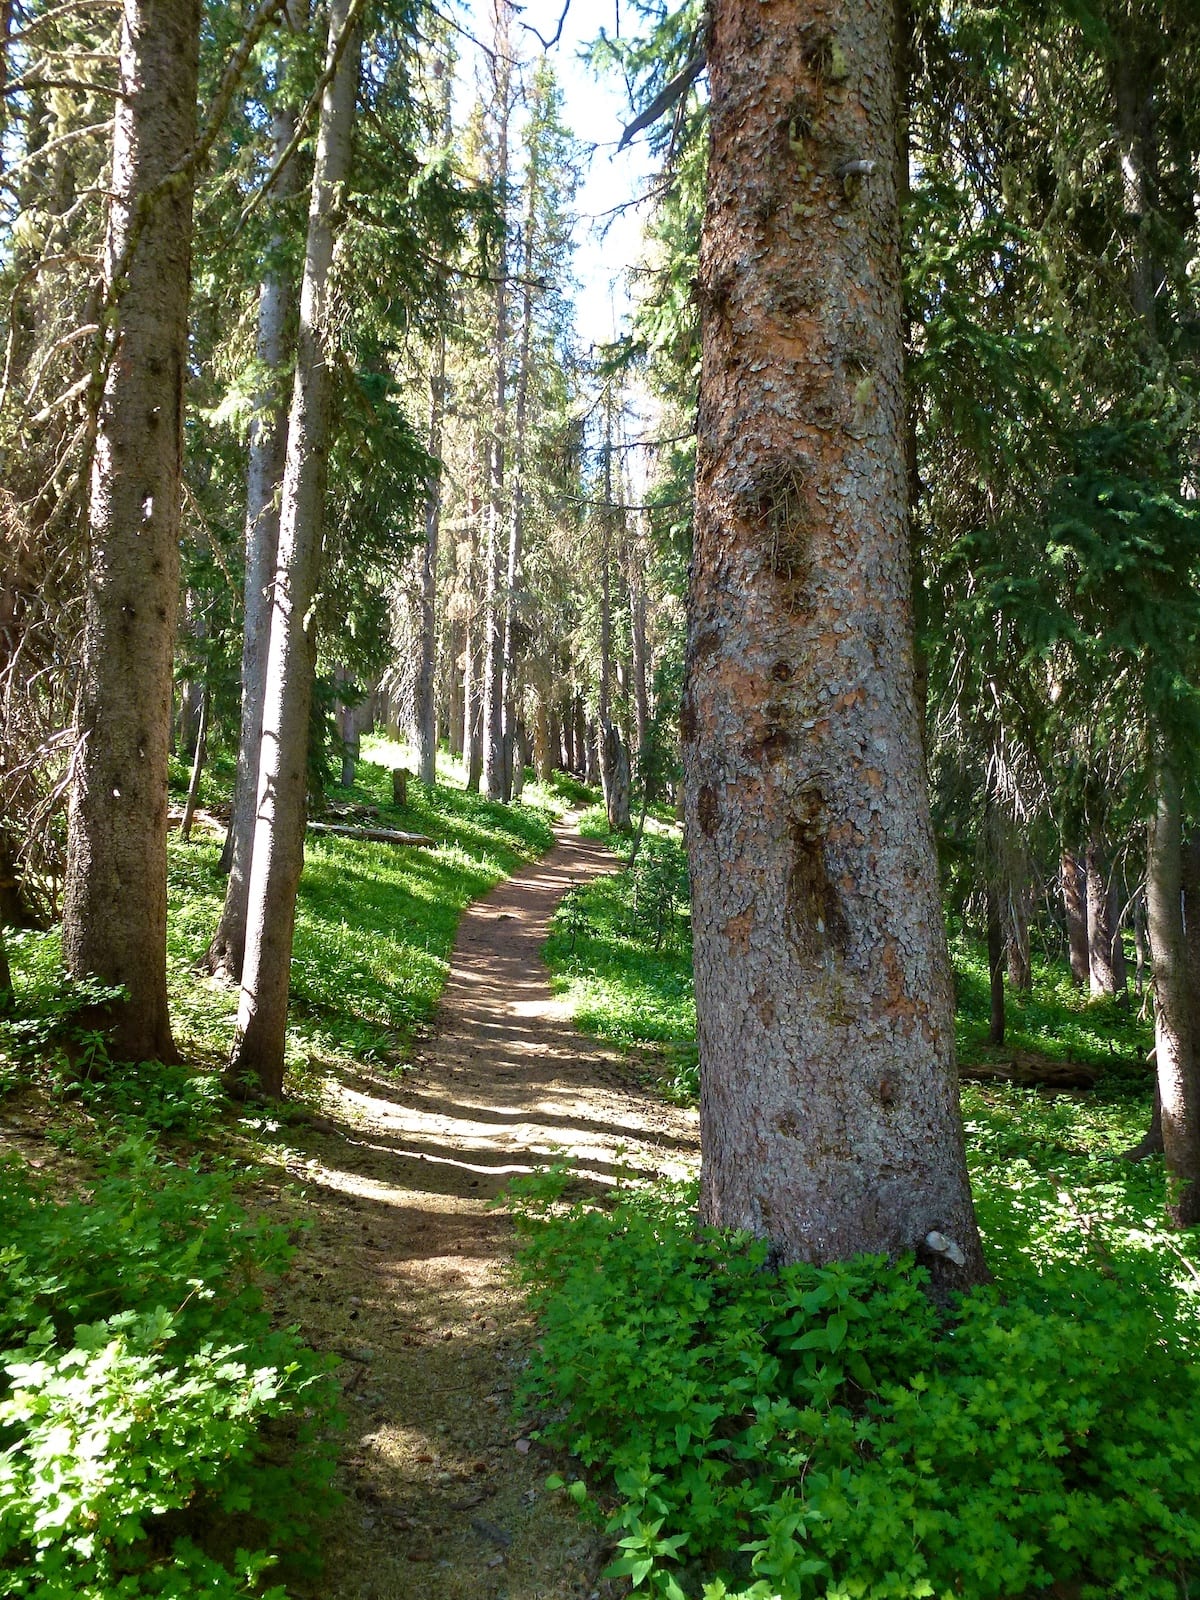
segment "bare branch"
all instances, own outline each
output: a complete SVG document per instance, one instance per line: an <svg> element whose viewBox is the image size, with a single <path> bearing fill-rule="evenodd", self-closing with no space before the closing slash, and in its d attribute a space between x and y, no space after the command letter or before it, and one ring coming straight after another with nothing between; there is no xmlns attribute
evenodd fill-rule
<svg viewBox="0 0 1200 1600"><path fill-rule="evenodd" d="M538 41L543 51L547 53L559 44L570 8L571 0L566 0L555 32L551 39L547 40L543 37L538 29L518 18L521 27L534 36ZM525 8L517 7L518 13Z"/></svg>
<svg viewBox="0 0 1200 1600"><path fill-rule="evenodd" d="M618 151L624 149L637 134L654 124L668 110L687 93L707 64L706 51L702 45L693 55L679 74L667 84L642 112L625 130L617 147Z"/></svg>

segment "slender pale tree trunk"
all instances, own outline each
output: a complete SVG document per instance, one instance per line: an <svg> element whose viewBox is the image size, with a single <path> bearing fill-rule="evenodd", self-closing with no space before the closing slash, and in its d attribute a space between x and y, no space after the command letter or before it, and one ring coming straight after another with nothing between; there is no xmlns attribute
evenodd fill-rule
<svg viewBox="0 0 1200 1600"><path fill-rule="evenodd" d="M641 562L644 553L639 540L628 566L628 582L630 605L632 672L635 720L636 756L639 769L639 780L652 802L652 775L646 769L650 725L649 668L647 641L647 597Z"/></svg>
<svg viewBox="0 0 1200 1600"><path fill-rule="evenodd" d="M442 504L442 489L440 460L443 444L445 404L446 337L444 330L439 333L431 378L429 452L437 464L427 486L424 542L420 556L420 650L416 694L416 712L419 779L431 787L436 781L437 730L436 699L437 595L437 574Z"/></svg>
<svg viewBox="0 0 1200 1600"><path fill-rule="evenodd" d="M200 784L207 757L207 737L210 707L210 695L206 685L202 685L197 732L190 780L180 827L180 837L185 842L189 841L198 799Z"/></svg>
<svg viewBox="0 0 1200 1600"><path fill-rule="evenodd" d="M127 998L111 1006L114 1054L132 1060L174 1057L166 990L166 836L173 649L176 614L193 183L189 158L195 142L199 15L198 0L124 0L120 49L120 85L113 145L112 197L105 251L115 344L99 418L91 482L88 591L77 709L78 743L73 771L63 932L64 960L71 974L125 987Z"/></svg>
<svg viewBox="0 0 1200 1600"><path fill-rule="evenodd" d="M711 164L699 279L703 332L695 541L683 727L701 1065L702 1217L768 1238L781 1260L917 1251L941 1293L983 1276L957 1103L953 1002L915 701L906 525L893 0L792 0L769 7L715 0L710 8Z"/></svg>
<svg viewBox="0 0 1200 1600"><path fill-rule="evenodd" d="M1194 1047L1188 957L1183 916L1182 818L1179 778L1171 765L1165 762L1158 769L1156 811L1150 824L1147 875L1147 902L1155 1003L1155 1046L1162 1135L1168 1178L1168 1216L1175 1226L1184 1227L1200 1221L1200 1091Z"/></svg>
<svg viewBox="0 0 1200 1600"><path fill-rule="evenodd" d="M229 1077L274 1097L282 1092L288 992L297 889L303 862L309 721L316 649L312 611L321 569L329 401L328 302L336 223L350 166L360 55L354 0L330 0L328 64L338 63L322 97L301 294L296 367L282 495L277 569L273 593L242 988Z"/></svg>
<svg viewBox="0 0 1200 1600"><path fill-rule="evenodd" d="M534 306L533 282L540 173L536 151L531 151L526 178L526 207L524 223L520 332L515 387L510 522L504 613L503 674L504 734L507 774L506 796L519 795L523 782L520 757L516 750L517 703L516 608L524 541L525 489L529 396Z"/></svg>
<svg viewBox="0 0 1200 1600"><path fill-rule="evenodd" d="M511 108L510 0L494 0L493 78L496 137L494 176L501 229L497 258L492 351L493 401L489 444L484 667L483 672L483 787L488 799L502 800L506 793L504 736L505 546L504 518L508 397L508 262L507 229L509 185L509 131Z"/></svg>
<svg viewBox="0 0 1200 1600"><path fill-rule="evenodd" d="M277 560L281 488L287 449L287 414L284 383L294 288L283 258L283 221L271 240L270 265L260 285L256 357L269 382L255 397L255 416L250 427L244 543L245 550L244 623L241 671L242 696L238 751L229 828L221 863L229 875L222 913L202 964L205 969L240 982L245 945L251 856L254 834L272 592ZM271 160L279 161L295 134L296 114L290 106L279 104L271 114ZM299 163L289 160L276 185L281 199L299 192Z"/></svg>
<svg viewBox="0 0 1200 1600"><path fill-rule="evenodd" d="M1065 848L1061 854L1060 880L1068 943L1069 961L1073 982L1081 988L1089 982L1090 965L1087 922L1086 876L1081 864L1073 851Z"/></svg>

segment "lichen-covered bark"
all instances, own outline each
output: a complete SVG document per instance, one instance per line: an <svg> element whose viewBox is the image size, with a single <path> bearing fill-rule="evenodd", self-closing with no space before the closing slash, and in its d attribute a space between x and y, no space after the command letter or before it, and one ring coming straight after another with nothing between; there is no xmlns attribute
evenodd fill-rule
<svg viewBox="0 0 1200 1600"><path fill-rule="evenodd" d="M918 1251L942 1289L973 1282L984 1272L968 1185L956 1090L952 998L914 697L905 486L892 0L714 0L711 13L712 155L699 284L704 325L695 542L683 724L702 1078L703 1211L707 1221L769 1237L781 1259L829 1260L865 1251Z"/></svg>
<svg viewBox="0 0 1200 1600"><path fill-rule="evenodd" d="M100 411L91 486L88 591L77 713L79 742L73 770L63 931L63 956L71 974L124 986L129 997L112 1010L114 1054L135 1061L173 1056L166 987L166 832L173 647L177 604L184 389L192 223L192 175L187 163L195 139L199 0L124 0L106 270L113 307L115 347Z"/></svg>

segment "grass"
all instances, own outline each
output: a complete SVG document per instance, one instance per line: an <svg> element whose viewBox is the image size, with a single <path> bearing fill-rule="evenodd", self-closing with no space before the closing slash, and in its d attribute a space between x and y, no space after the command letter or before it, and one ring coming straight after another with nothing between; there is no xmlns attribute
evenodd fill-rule
<svg viewBox="0 0 1200 1600"><path fill-rule="evenodd" d="M309 837L299 895L293 960L289 1063L301 1076L307 1066L349 1056L365 1064L397 1064L415 1031L433 1015L447 974L459 918L467 905L553 843L552 822L562 807L554 795L534 788L522 802L504 807L442 781L432 789L410 779L407 806L392 806L391 767L407 764L405 747L373 739L351 789L332 784L327 792L330 803L378 806L378 826L427 835L437 841L437 849L407 848L328 835ZM226 879L217 872L218 844L195 838L188 846L173 838L169 853L171 915L168 948L174 1021L182 1048L203 1056L229 1048L237 996L224 986L196 981L194 970L219 915Z"/></svg>

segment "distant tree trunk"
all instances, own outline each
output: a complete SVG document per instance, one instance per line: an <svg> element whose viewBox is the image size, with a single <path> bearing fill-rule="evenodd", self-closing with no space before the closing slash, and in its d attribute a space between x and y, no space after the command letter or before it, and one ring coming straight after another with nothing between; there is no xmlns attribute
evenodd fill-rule
<svg viewBox="0 0 1200 1600"><path fill-rule="evenodd" d="M631 623L632 674L634 698L636 753L639 781L644 789L651 780L645 768L650 726L649 681L646 627L647 621L647 599L645 586L640 573L635 570L636 562L631 562L629 588Z"/></svg>
<svg viewBox="0 0 1200 1600"><path fill-rule="evenodd" d="M1135 988L1139 999L1144 993L1148 974L1152 967L1152 955L1150 950L1144 891L1139 891L1134 900L1131 916L1136 956L1135 977Z"/></svg>
<svg viewBox="0 0 1200 1600"><path fill-rule="evenodd" d="M201 966L208 971L240 982L245 945L251 850L253 845L271 607L279 534L279 499L287 448L287 417L283 381L288 352L288 331L294 296L293 281L280 260L283 242L282 224L275 231L259 295L256 359L267 380L255 399L255 415L250 427L244 536L245 564L240 728L230 821L220 865L230 874L221 916ZM271 114L271 161L282 158L295 133L296 115L292 107L279 103ZM299 192L299 163L289 160L276 184L281 200Z"/></svg>
<svg viewBox="0 0 1200 1600"><path fill-rule="evenodd" d="M449 627L448 678L449 715L448 722L448 744L449 754L456 759L461 759L464 751L464 719L462 659L465 642L461 625L456 619Z"/></svg>
<svg viewBox="0 0 1200 1600"><path fill-rule="evenodd" d="M538 781L543 784L549 783L553 775L553 761L552 752L554 745L552 722L547 697L544 692L539 692L536 699L533 734L534 765Z"/></svg>
<svg viewBox="0 0 1200 1600"><path fill-rule="evenodd" d="M501 800L505 797L504 672L506 540L504 536L505 438L507 423L508 262L507 227L509 184L509 126L511 110L511 60L509 36L510 0L494 0L493 100L496 119L495 165L493 174L502 226L496 271L492 356L493 378L493 404L489 444L483 714L483 786L488 799Z"/></svg>
<svg viewBox="0 0 1200 1600"><path fill-rule="evenodd" d="M1147 901L1155 1002L1155 1048L1163 1140L1168 1174L1168 1217L1175 1226L1184 1227L1200 1221L1200 1083L1193 1041L1188 957L1183 918L1182 824L1179 780L1173 768L1164 762L1158 770L1156 811L1150 825L1147 876Z"/></svg>
<svg viewBox="0 0 1200 1600"><path fill-rule="evenodd" d="M202 686L202 690L192 769L180 829L180 837L185 843L189 840L199 793L200 783L207 757L207 735L210 705L210 696L206 687Z"/></svg>
<svg viewBox="0 0 1200 1600"><path fill-rule="evenodd" d="M335 226L349 172L360 60L358 26L348 26L353 0L330 0L328 64L336 67L322 97L301 294L296 370L282 498L277 571L273 597L244 967L236 1033L228 1074L239 1086L248 1079L259 1092L275 1098L282 1093L289 977L297 891L303 860L310 713L316 648L312 609L320 577L329 404L328 301Z"/></svg>
<svg viewBox="0 0 1200 1600"><path fill-rule="evenodd" d="M180 506L194 174L187 163L195 142L199 27L198 0L124 0L106 258L116 356L109 368L98 425L91 484L87 597L76 715L79 742L74 759L63 927L63 957L70 975L124 986L128 997L110 1006L113 1055L129 1060L174 1059L166 989L166 837L173 650L178 591Z"/></svg>
<svg viewBox="0 0 1200 1600"><path fill-rule="evenodd" d="M986 938L988 957L990 1004L989 1044L995 1047L1003 1046L1005 1041L1006 1019L1004 980L1004 943L1001 918L1000 899L995 883L990 876L985 889L986 913Z"/></svg>
<svg viewBox="0 0 1200 1600"><path fill-rule="evenodd" d="M739 0L710 4L711 161L698 286L703 332L695 527L683 726L701 1071L702 1219L766 1237L779 1259L826 1261L868 1252L919 1252L941 1294L984 1276L957 1104L953 1001L914 692L906 522L893 0L819 8L813 0L749 9ZM865 177L834 167L842 150L873 164ZM835 22L836 88L828 50L811 47ZM847 307L853 307L855 363L847 361Z"/></svg>
<svg viewBox="0 0 1200 1600"><path fill-rule="evenodd" d="M426 494L425 539L421 553L420 650L416 696L418 760L418 776L423 783L432 786L436 781L437 727L436 709L437 574L442 498L440 462L444 419L446 338L444 330L438 336L436 357L431 377L429 452L439 463L428 483Z"/></svg>
<svg viewBox="0 0 1200 1600"><path fill-rule="evenodd" d="M1097 840L1088 844L1086 856L1087 910L1090 987L1093 996L1115 996L1125 988L1125 966L1119 926L1116 919L1115 895L1103 848Z"/></svg>
<svg viewBox="0 0 1200 1600"><path fill-rule="evenodd" d="M1087 919L1086 873L1072 850L1064 849L1061 855L1060 878L1068 943L1069 961L1073 982L1080 987L1089 982L1090 964Z"/></svg>
<svg viewBox="0 0 1200 1600"><path fill-rule="evenodd" d="M0 1017L8 1015L14 1010L15 998L6 946L4 924L0 920Z"/></svg>
<svg viewBox="0 0 1200 1600"><path fill-rule="evenodd" d="M587 784L594 787L601 786L601 769L599 757L599 730L596 722L589 720L586 727L584 746L585 754L585 770L584 777Z"/></svg>
<svg viewBox="0 0 1200 1600"><path fill-rule="evenodd" d="M480 629L478 619L470 619L466 626L467 641L465 655L464 688L465 712L465 763L467 770L466 788L470 791L479 790L483 769L483 735L482 654L478 636Z"/></svg>
<svg viewBox="0 0 1200 1600"><path fill-rule="evenodd" d="M1004 937L1009 980L1015 991L1028 994L1032 989L1032 972L1028 915L1029 886L1026 861L1022 858L1018 870L1009 874L1005 888L1004 920L1005 924Z"/></svg>

